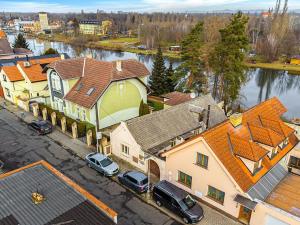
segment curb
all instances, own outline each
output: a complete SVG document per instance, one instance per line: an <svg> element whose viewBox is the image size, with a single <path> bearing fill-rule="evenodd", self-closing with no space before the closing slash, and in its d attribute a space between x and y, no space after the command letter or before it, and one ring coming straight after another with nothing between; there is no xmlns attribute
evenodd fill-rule
<svg viewBox="0 0 300 225"><path fill-rule="evenodd" d="M179 219L174 217L174 216L169 214L152 202L147 200L146 198L135 192L128 187L124 185L121 184L118 180L117 176L113 176L115 177L106 177L109 179L114 182L115 182L124 188L129 191L136 197L148 205L158 210L163 214L169 217L175 221L181 224L184 224ZM55 143L64 149L69 153L74 156L75 156L84 161L85 161L84 157L82 157L74 151L68 147L63 144L63 143L59 141L54 139L48 135L44 135L46 136ZM1 104L0 107L7 110L9 112L15 116L22 122L28 124L28 122L27 122L17 114Z"/></svg>

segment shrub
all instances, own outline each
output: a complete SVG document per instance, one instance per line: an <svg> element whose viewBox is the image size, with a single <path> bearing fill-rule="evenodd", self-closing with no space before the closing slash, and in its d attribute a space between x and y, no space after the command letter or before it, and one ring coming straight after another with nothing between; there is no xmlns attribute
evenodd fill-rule
<svg viewBox="0 0 300 225"><path fill-rule="evenodd" d="M148 101L148 105L154 108L155 111L158 111L164 109L164 104L160 102L152 101Z"/></svg>

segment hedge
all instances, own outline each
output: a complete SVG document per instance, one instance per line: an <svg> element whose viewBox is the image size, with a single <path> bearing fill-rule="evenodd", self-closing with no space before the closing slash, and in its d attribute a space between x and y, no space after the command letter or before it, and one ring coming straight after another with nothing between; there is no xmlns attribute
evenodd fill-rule
<svg viewBox="0 0 300 225"><path fill-rule="evenodd" d="M61 126L61 120L64 116L66 119L66 130L71 133L72 131L72 125L75 121L77 124L78 137L85 137L88 130L92 130L93 134L93 144L97 143L96 142L96 128L94 125L84 121L78 121L65 115L57 110L55 110L48 106L42 103L39 103L40 114L42 117L42 111L45 107L47 110L47 118L50 122L51 120L51 116L52 112L56 112L56 122L58 126Z"/></svg>

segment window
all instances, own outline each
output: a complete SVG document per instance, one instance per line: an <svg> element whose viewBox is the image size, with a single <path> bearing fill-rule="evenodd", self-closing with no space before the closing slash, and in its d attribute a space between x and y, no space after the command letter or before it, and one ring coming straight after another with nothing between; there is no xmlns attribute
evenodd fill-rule
<svg viewBox="0 0 300 225"><path fill-rule="evenodd" d="M5 88L6 95L7 97L11 97L10 92L11 91L7 88Z"/></svg>
<svg viewBox="0 0 300 225"><path fill-rule="evenodd" d="M80 108L78 106L76 109L77 119L80 119Z"/></svg>
<svg viewBox="0 0 300 225"><path fill-rule="evenodd" d="M208 186L208 197L214 200L219 203L223 204L224 203L225 193L211 186Z"/></svg>
<svg viewBox="0 0 300 225"><path fill-rule="evenodd" d="M180 171L178 173L178 182L190 188L191 188L192 184L192 177Z"/></svg>
<svg viewBox="0 0 300 225"><path fill-rule="evenodd" d="M200 153L197 153L197 155L196 164L202 167L207 169L208 167L208 156L204 155Z"/></svg>
<svg viewBox="0 0 300 225"><path fill-rule="evenodd" d="M90 88L87 93L88 97L89 96L94 92L95 88Z"/></svg>
<svg viewBox="0 0 300 225"><path fill-rule="evenodd" d="M129 155L129 147L123 144L121 146L122 150L122 154L123 153L127 155Z"/></svg>
<svg viewBox="0 0 300 225"><path fill-rule="evenodd" d="M135 184L138 184L137 180L131 177L132 176L127 176L127 179L131 182Z"/></svg>
<svg viewBox="0 0 300 225"><path fill-rule="evenodd" d="M82 117L83 121L86 121L86 111L84 109L82 112Z"/></svg>
<svg viewBox="0 0 300 225"><path fill-rule="evenodd" d="M167 202L171 202L171 200L172 198L167 194L161 190L157 188L154 188L153 192L154 194L159 196L165 200Z"/></svg>
<svg viewBox="0 0 300 225"><path fill-rule="evenodd" d="M7 82L5 81L7 81L6 75L3 74L3 81Z"/></svg>
<svg viewBox="0 0 300 225"><path fill-rule="evenodd" d="M171 140L171 147L174 147L176 144L176 140Z"/></svg>
<svg viewBox="0 0 300 225"><path fill-rule="evenodd" d="M290 157L289 166L299 169L300 169L300 159L293 156Z"/></svg>

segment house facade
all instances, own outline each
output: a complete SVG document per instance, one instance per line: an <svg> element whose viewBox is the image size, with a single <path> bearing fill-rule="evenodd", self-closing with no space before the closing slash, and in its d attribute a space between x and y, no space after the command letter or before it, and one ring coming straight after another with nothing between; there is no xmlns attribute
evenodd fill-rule
<svg viewBox="0 0 300 225"><path fill-rule="evenodd" d="M139 116L139 106L141 101L146 102L147 96L147 88L144 82L150 73L143 64L133 60L126 60L115 62L103 62L92 59L84 58L67 60L48 65L47 77L50 89L51 107L64 113L68 116L75 119L88 122L102 129L129 119Z"/></svg>
<svg viewBox="0 0 300 225"><path fill-rule="evenodd" d="M295 209L299 207L300 194L295 194L300 177L296 175L288 173L288 164L291 153L297 144L298 140L293 129L289 127L281 121L280 117L286 110L277 98L273 98L251 109L240 115L235 115L230 119L179 145L161 154L166 159L166 179L217 209L221 210L229 216L245 224L279 225L294 224L300 224L300 213ZM293 202L290 197L295 198Z"/></svg>
<svg viewBox="0 0 300 225"><path fill-rule="evenodd" d="M113 154L126 161L145 172L149 172L148 171L159 179L163 179L168 175L165 170L165 159L160 155L165 151L204 131L209 127L221 122L226 119L223 111L219 108L210 95L206 95L193 99L190 101L167 109L158 111L150 114L121 123L111 134L111 144L112 154Z"/></svg>
<svg viewBox="0 0 300 225"><path fill-rule="evenodd" d="M52 57L36 59L32 59L16 61L10 61L6 62L4 59L3 64L0 74L0 78L1 86L3 87L4 97L8 100L17 105L17 99L20 99L26 101L30 99L34 99L38 98L43 99L49 97L48 84L46 75L43 71L43 67L44 67L49 63L61 59L60 55L55 57Z"/></svg>
<svg viewBox="0 0 300 225"><path fill-rule="evenodd" d="M0 81L3 91L3 97L7 100L13 103L16 103L17 99L17 97L23 94L24 94L24 90L26 90L26 85L24 77L22 75L16 66L3 66L0 73Z"/></svg>
<svg viewBox="0 0 300 225"><path fill-rule="evenodd" d="M84 20L79 22L79 30L81 34L88 35L97 35L101 33L101 23L99 21L95 20Z"/></svg>

